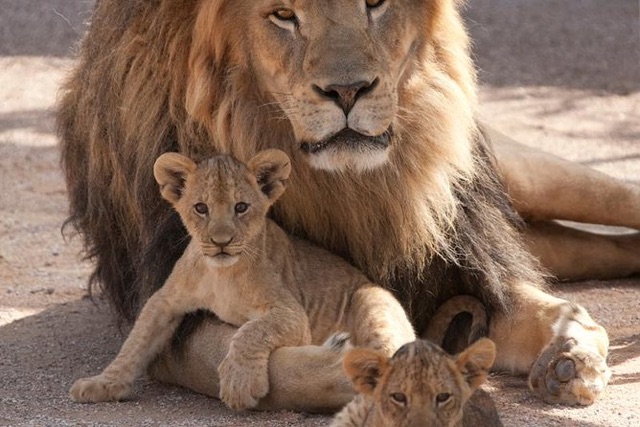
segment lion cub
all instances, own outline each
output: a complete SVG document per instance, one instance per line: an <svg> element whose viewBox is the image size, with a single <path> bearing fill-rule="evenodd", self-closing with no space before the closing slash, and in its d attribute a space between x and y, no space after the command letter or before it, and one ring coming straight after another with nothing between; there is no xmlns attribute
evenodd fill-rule
<svg viewBox="0 0 640 427"><path fill-rule="evenodd" d="M415 339L414 331L402 307L390 293L371 283L366 276L343 260L323 249L290 237L265 215L284 190L291 168L288 156L280 150L266 150L259 153L245 165L229 156L218 156L197 164L185 156L175 153L165 153L154 164L154 174L163 197L173 205L191 236L191 241L162 288L147 301L116 359L99 376L77 380L69 392L73 400L83 402L119 400L129 396L134 378L140 375L154 357L169 341L185 313L201 309L211 310L223 321L240 327L231 342L228 354L219 366L220 398L233 409L252 408L269 390L267 366L270 353L278 347L321 343L336 331L348 331L354 344L374 348L389 356L402 345Z"/></svg>
<svg viewBox="0 0 640 427"><path fill-rule="evenodd" d="M502 426L496 412L488 413L477 405L471 408L465 405L477 387L484 382L495 357L495 344L487 338L481 338L456 356L452 356L430 341L420 340L404 345L391 357L372 349L358 348L347 352L344 361L344 369L360 394L334 417L331 427L413 427Z"/></svg>

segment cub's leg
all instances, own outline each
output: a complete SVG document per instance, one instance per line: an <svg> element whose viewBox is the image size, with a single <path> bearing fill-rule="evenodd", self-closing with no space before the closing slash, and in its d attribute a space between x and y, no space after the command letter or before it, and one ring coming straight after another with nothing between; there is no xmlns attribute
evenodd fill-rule
<svg viewBox="0 0 640 427"><path fill-rule="evenodd" d="M353 345L370 347L382 351L388 358L401 346L416 339L414 330L402 306L391 293L380 287L371 285L360 288L354 293L349 311L346 318L347 330L351 333Z"/></svg>
<svg viewBox="0 0 640 427"><path fill-rule="evenodd" d="M77 380L70 389L70 397L77 402L94 402L120 400L129 396L134 381L144 370L157 353L165 346L175 331L183 314L174 310L171 303L160 290L150 298L143 308L132 330L123 345L118 355L104 370L100 375Z"/></svg>
<svg viewBox="0 0 640 427"><path fill-rule="evenodd" d="M585 232L577 233L560 225L550 227L540 220L562 219L586 223L623 226L640 229L640 186L614 179L591 168L567 161L553 155L521 145L494 130L484 128L492 141L499 169L508 192L518 212L526 219L532 221L527 235L531 250L555 276L562 279L595 278L611 278L640 272L639 264L640 252L637 245L621 244L615 236L604 236ZM562 253L550 250L561 240L564 249ZM609 254L612 247L616 256ZM573 262L579 256L581 263ZM636 235L635 244L640 240Z"/></svg>
<svg viewBox="0 0 640 427"><path fill-rule="evenodd" d="M220 381L220 398L232 409L244 409L256 407L259 399L265 397L269 390L268 364L270 355L274 349L285 346L297 346L311 343L311 335L306 314L301 307L277 307L270 310L260 318L250 321L241 326L231 340L228 353L219 365L218 370Z"/></svg>
<svg viewBox="0 0 640 427"><path fill-rule="evenodd" d="M268 360L269 392L265 397L260 399L256 408L262 410L290 410L310 412L333 412L348 403L355 395L351 384L342 371L342 354L340 350L328 347L307 345L298 347L280 347L272 352ZM151 367L150 375L157 380L182 386L213 397L218 397L220 392L220 383L217 367L225 357L237 328L219 321L213 316L208 316L189 338L179 351L166 350Z"/></svg>
<svg viewBox="0 0 640 427"><path fill-rule="evenodd" d="M549 403L588 405L594 402L606 385L610 377L610 371L606 364L608 348L608 337L604 328L594 322L584 308L552 296L533 286L522 284L516 286L514 298L517 304L509 314L495 315L491 321L489 337L497 344L497 358L493 369L510 371L514 373L529 373L529 384L531 389Z"/></svg>

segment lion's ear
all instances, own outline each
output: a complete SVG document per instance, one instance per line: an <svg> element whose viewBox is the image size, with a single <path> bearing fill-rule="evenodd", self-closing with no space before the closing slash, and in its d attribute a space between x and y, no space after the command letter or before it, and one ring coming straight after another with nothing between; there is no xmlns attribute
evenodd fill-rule
<svg viewBox="0 0 640 427"><path fill-rule="evenodd" d="M161 196L171 203L174 204L182 197L187 176L196 170L196 163L186 156L176 153L170 152L162 155L155 161L153 172L156 180L160 187Z"/></svg>
<svg viewBox="0 0 640 427"><path fill-rule="evenodd" d="M248 168L255 176L258 184L263 192L269 199L272 203L276 201L284 191L288 179L291 171L291 163L289 158L283 151L275 149L268 149L260 152L253 157L248 163Z"/></svg>
<svg viewBox="0 0 640 427"><path fill-rule="evenodd" d="M465 378L472 390L474 390L485 381L494 362L496 354L496 348L494 342L487 338L481 338L466 349L456 356L456 365Z"/></svg>
<svg viewBox="0 0 640 427"><path fill-rule="evenodd" d="M381 377L385 373L389 366L388 358L383 354L374 350L366 348L357 348L348 352L345 356L343 363L344 370L358 392L365 394L371 394L375 389Z"/></svg>

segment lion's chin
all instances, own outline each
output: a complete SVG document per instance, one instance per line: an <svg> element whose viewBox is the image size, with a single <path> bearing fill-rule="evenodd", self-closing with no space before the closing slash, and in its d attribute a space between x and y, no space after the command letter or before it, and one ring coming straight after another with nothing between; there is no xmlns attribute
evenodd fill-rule
<svg viewBox="0 0 640 427"><path fill-rule="evenodd" d="M316 143L304 142L300 145L301 150L306 153L309 162L313 168L322 170L335 171L340 171L351 169L361 172L374 169L388 162L392 133L390 129L377 136L368 136L349 129L344 129L329 138Z"/></svg>

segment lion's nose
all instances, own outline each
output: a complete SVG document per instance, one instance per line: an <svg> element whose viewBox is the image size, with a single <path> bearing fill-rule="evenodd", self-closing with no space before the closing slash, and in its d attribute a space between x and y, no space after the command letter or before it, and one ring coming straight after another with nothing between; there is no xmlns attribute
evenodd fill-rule
<svg viewBox="0 0 640 427"><path fill-rule="evenodd" d="M350 84L330 84L324 87L313 84L313 88L318 94L335 102L339 106L340 106L346 115L348 115L358 99L367 93L371 92L378 85L378 77L371 82L361 81Z"/></svg>

